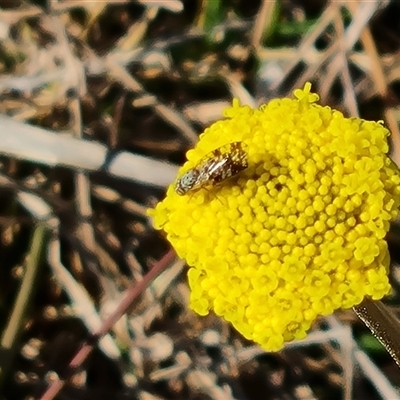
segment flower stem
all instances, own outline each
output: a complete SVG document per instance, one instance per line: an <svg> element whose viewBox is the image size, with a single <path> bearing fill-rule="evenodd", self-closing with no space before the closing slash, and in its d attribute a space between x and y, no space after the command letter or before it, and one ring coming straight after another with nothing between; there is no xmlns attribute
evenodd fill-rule
<svg viewBox="0 0 400 400"><path fill-rule="evenodd" d="M382 302L369 299L365 299L362 303L357 306L353 307L353 309L357 315L365 324L369 328L373 334L381 343L389 353L398 366L400 367L400 342L399 338L400 326L400 322L393 312L386 307Z"/></svg>

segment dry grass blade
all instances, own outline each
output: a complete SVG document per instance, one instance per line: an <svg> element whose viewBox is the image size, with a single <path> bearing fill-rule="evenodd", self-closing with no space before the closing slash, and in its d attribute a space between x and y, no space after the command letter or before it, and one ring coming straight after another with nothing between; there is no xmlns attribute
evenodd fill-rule
<svg viewBox="0 0 400 400"><path fill-rule="evenodd" d="M23 159L50 166L64 166L78 170L95 171L102 170L115 177L132 180L154 186L164 188L170 184L175 178L177 170L175 166L146 157L125 152L117 153L108 160L108 148L98 143L78 139L46 130L15 121L5 116L0 116L0 123L2 127L0 131L0 140L2 144L0 154L18 159Z"/></svg>
<svg viewBox="0 0 400 400"><path fill-rule="evenodd" d="M351 310L318 320L311 334L305 340L288 344L283 352L268 353L239 335L232 326L214 315L199 317L189 309L191 290L188 286L184 261L176 259L166 236L155 231L147 210L164 196L166 188L174 181L188 149L196 144L200 133L211 123L222 118L223 109L231 106L233 96L253 108L271 98L291 96L293 89L310 80L324 103L349 115L374 120L384 119L392 133L394 160L400 165L399 101L400 7L396 1L351 1L311 2L251 0L226 1L138 0L88 1L62 0L0 1L0 250L2 265L0 272L0 321L7 321L10 301L30 292L22 289L14 275L19 269L21 254L44 250L48 255L26 325L16 306L12 318L3 324L3 347L15 347L16 357L0 360L5 398L52 398L163 399L235 399L239 400L314 399L398 399L398 369L386 352L371 345L373 338ZM396 340L397 322L377 304L363 304L355 310L386 345L398 364L400 357ZM28 238L37 237L42 222L51 235L38 250L30 246ZM400 280L396 264L393 268L393 305L399 302ZM398 242L392 238L392 259L399 263ZM59 372L68 369L68 378Z"/></svg>

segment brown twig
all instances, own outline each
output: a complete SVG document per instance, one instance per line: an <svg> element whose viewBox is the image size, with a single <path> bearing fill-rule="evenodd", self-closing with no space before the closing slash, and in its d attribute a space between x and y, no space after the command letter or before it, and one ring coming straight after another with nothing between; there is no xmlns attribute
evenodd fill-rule
<svg viewBox="0 0 400 400"><path fill-rule="evenodd" d="M111 328L121 317L132 303L149 285L176 257L175 253L171 250L157 262L151 270L145 275L141 281L131 287L127 292L125 296L113 313L105 320L101 328L91 336L90 340L86 340L69 364L68 368L69 376L79 368L91 353L99 339L107 333ZM47 389L45 393L41 396L40 400L52 400L60 392L67 382L66 378L54 381Z"/></svg>

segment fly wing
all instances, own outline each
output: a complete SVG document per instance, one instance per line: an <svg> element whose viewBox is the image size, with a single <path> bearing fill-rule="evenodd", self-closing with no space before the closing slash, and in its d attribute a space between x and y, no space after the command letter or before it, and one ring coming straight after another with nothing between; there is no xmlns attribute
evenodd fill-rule
<svg viewBox="0 0 400 400"><path fill-rule="evenodd" d="M204 161L199 167L200 174L197 182L197 186L203 186L209 184L213 184L220 181L225 178L219 179L219 178L225 169L227 164L227 160L221 157L213 157L215 158L210 158Z"/></svg>
<svg viewBox="0 0 400 400"><path fill-rule="evenodd" d="M209 160L208 167L208 171L211 177L212 176L213 176L221 174L221 171L225 170L227 166L229 163L229 159L226 155L225 157L221 156L221 157Z"/></svg>
<svg viewBox="0 0 400 400"><path fill-rule="evenodd" d="M204 157L198 168L201 172L198 183L201 186L209 184L215 184L233 176L245 169L248 165L247 160L247 155L242 146L242 142L234 142L216 149Z"/></svg>

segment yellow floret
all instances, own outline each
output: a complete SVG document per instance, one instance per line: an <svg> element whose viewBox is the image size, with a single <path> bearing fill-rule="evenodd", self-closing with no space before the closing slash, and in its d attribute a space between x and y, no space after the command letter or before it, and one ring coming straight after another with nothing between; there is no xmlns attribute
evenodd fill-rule
<svg viewBox="0 0 400 400"><path fill-rule="evenodd" d="M152 211L155 227L164 230L179 256L186 260L190 267L188 275L191 292L191 309L204 316L211 310L232 323L239 332L268 350L279 350L287 341L303 338L318 315L327 315L340 308L349 308L358 304L367 296L378 300L390 292L388 277L388 250L384 238L391 220L397 216L400 202L400 173L387 155L389 131L379 123L345 117L338 111L316 104L319 95L310 93L310 83L303 88L295 91L295 99L276 99L258 109L240 105L236 99L225 113L226 119L217 122L201 133L198 145L187 153L188 162L181 168L180 176L214 150L230 142L244 142L248 156L249 167L233 177L218 184L179 197L171 184L164 200Z"/></svg>

